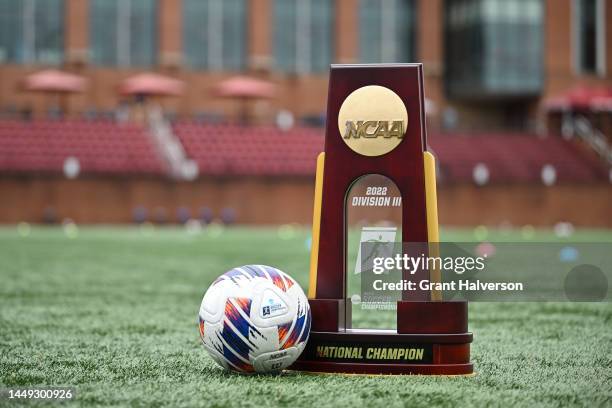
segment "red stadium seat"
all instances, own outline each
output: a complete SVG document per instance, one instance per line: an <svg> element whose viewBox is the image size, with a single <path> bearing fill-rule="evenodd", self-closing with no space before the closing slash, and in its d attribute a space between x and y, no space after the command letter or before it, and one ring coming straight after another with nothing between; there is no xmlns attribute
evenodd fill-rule
<svg viewBox="0 0 612 408"><path fill-rule="evenodd" d="M471 182L474 165L485 162L490 172L490 182L540 182L541 167L549 163L557 169L558 182L583 182L607 178L604 167L584 157L572 143L556 138L541 139L534 135L511 133L492 133L480 135L455 134L449 135L431 135L429 141L443 169L443 182ZM177 122L173 128L184 146L188 155L200 163L200 174L219 175L254 175L313 176L316 157L323 148L323 132L317 129L297 128L284 132L272 127L242 127L231 125L200 125L189 122Z"/></svg>
<svg viewBox="0 0 612 408"><path fill-rule="evenodd" d="M28 171L61 173L65 157L74 156L79 159L82 173L109 174L164 174L164 166L144 128L134 124L119 124L109 121L86 121L80 120L23 122L3 119L0 123L0 172L23 172ZM555 137L539 138L533 134L491 133L478 135L456 134L434 134L429 136L429 143L439 162L442 182L471 182L475 164L484 163L489 171L489 183L521 182L540 183L542 167L547 164L555 166L558 182L585 182L608 179L607 172L602 164L588 156L572 142ZM295 128L285 132L269 126L247 127L232 125L205 125L178 121L173 128L185 148L187 155L198 163L201 175L313 176L317 154L323 150L323 133L320 129Z"/></svg>
<svg viewBox="0 0 612 408"><path fill-rule="evenodd" d="M122 125L111 122L101 122L62 120L64 121L36 121L32 122L0 121L0 171L9 172L35 171L39 172L62 173L65 158L73 156L78 158L82 173L137 174L142 173L163 174L163 166L143 128L135 125Z"/></svg>

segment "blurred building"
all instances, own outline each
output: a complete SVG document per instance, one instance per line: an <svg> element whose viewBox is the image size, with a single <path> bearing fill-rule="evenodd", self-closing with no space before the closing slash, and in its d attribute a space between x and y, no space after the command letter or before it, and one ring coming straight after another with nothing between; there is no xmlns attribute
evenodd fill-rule
<svg viewBox="0 0 612 408"><path fill-rule="evenodd" d="M70 98L68 109L72 115L112 113L121 102L115 88L121 79L140 70L153 70L174 76L188 82L185 97L164 101L166 110L183 117L236 116L237 104L210 97L210 88L216 81L239 71L270 79L280 86L279 97L269 102L259 102L253 110L262 118L271 118L282 108L305 120L320 118L325 109L329 63L424 62L426 77L426 93L431 105L431 127L452 130L467 129L535 129L545 100L581 83L591 86L610 86L612 82L612 3L603 0L223 0L0 0L0 112L31 110L37 112L48 109L44 96L21 93L17 84L29 72L48 66L62 67L91 79L88 92Z"/></svg>
<svg viewBox="0 0 612 408"><path fill-rule="evenodd" d="M68 218L78 222L182 222L191 217L210 222L274 224L311 221L315 159L322 149L329 67L330 63L423 62L429 146L438 159L440 221L448 225L550 225L560 222L599 227L612 226L612 0L0 0L0 223L26 221L52 223ZM218 97L219 81L241 74L238 82L259 83L275 89L274 96L248 101ZM87 84L70 94L26 86L33 74ZM147 96L141 91L127 94L123 80L136 78L140 84L161 80L166 86L166 96ZM246 116L264 126L241 126L235 122Z"/></svg>

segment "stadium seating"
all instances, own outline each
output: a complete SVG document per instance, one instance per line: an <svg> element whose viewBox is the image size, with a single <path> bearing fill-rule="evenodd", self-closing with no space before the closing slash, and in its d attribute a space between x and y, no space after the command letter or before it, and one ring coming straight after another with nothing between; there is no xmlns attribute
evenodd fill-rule
<svg viewBox="0 0 612 408"><path fill-rule="evenodd" d="M489 182L540 182L542 167L550 164L556 169L556 182L585 182L606 179L607 174L603 166L572 143L557 137L539 138L534 135L522 134L491 133L478 135L456 134L434 134L429 136L429 143L438 159L442 183L472 182L474 166L481 162L489 169ZM265 175L310 176L314 173L316 156L323 148L323 131L314 129L299 128L284 132L272 127L243 127L231 125L204 125L188 122L178 122L173 129L184 145L188 155L197 161L201 175Z"/></svg>
<svg viewBox="0 0 612 408"><path fill-rule="evenodd" d="M559 137L539 138L535 135L519 134L503 134L490 133L478 135L431 135L428 142L438 158L443 183L472 180L473 167L480 162L486 165L489 171L489 182L495 183L518 182L540 182L543 165L551 165L555 169L557 182L586 182L607 179L607 171L597 158L589 155L573 142L566 141Z"/></svg>
<svg viewBox="0 0 612 408"><path fill-rule="evenodd" d="M323 147L322 133L319 129L299 128L284 132L273 127L245 127L233 125L200 125L188 122L181 122L175 125L174 130L183 144L189 157L197 161L201 175L259 175L282 176L313 176L316 157Z"/></svg>
<svg viewBox="0 0 612 408"><path fill-rule="evenodd" d="M35 121L29 122L9 120L2 120L0 124L0 171L12 173L32 172L39 173L59 173L63 171L64 161L70 156L78 159L81 174L164 174L163 166L156 153L154 147L141 126L130 124L120 124L110 121L86 121L82 120L46 121Z"/></svg>
<svg viewBox="0 0 612 408"><path fill-rule="evenodd" d="M165 174L164 167L143 127L135 124L118 124L111 121L94 121L76 120L27 122L11 120L0 120L0 172L19 173L25 172L50 173L61 173L66 157L77 157L82 174L146 174L160 176ZM441 183L473 182L474 166L481 163L487 167L489 175L488 183L508 183L517 182L540 183L543 165L551 165L556 169L556 182L587 182L608 179L607 171L601 163L574 144L559 137L540 138L525 134L489 133L476 135L460 134L429 134L429 144L438 159ZM323 131L315 128L295 128L285 132L274 127L256 126L249 127L226 124L202 124L181 120L174 125L174 131L185 148L187 155L198 163L200 176L313 176L316 157L323 149Z"/></svg>

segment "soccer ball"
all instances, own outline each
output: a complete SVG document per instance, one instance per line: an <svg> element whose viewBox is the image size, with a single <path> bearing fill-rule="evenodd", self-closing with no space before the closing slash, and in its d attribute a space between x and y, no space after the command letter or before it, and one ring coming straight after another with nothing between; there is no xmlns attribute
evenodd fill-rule
<svg viewBox="0 0 612 408"><path fill-rule="evenodd" d="M303 351L310 332L311 318L310 309L307 298L298 283L282 271L272 267L263 265L247 265L230 270L215 280L205 294L199 310L199 331L204 347L218 364L229 370L245 373L278 372L291 365Z"/></svg>

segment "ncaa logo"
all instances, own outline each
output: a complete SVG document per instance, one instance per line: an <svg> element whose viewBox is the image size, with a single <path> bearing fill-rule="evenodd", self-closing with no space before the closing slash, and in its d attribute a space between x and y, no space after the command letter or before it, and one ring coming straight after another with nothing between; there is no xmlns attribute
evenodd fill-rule
<svg viewBox="0 0 612 408"><path fill-rule="evenodd" d="M338 130L343 141L353 151L364 156L380 156L390 152L402 142L408 126L408 115L406 107L400 97L392 90L383 86L375 85L369 85L357 89L347 96L340 108L338 116Z"/></svg>

